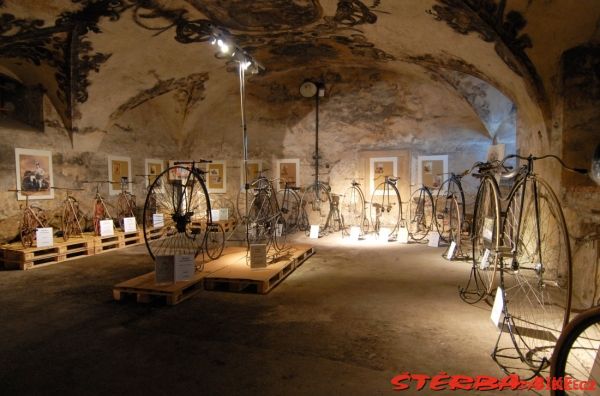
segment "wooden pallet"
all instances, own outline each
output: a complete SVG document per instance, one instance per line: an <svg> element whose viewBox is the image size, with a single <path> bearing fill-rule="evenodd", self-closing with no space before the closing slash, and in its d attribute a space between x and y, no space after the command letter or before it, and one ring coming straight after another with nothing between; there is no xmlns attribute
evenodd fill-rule
<svg viewBox="0 0 600 396"><path fill-rule="evenodd" d="M143 231L139 230L134 231L126 233L123 233L123 242L125 247L139 244L144 243Z"/></svg>
<svg viewBox="0 0 600 396"><path fill-rule="evenodd" d="M269 292L314 253L314 248L308 245L295 244L290 247L286 255L282 257L277 261L270 264L265 268L253 269L248 266L246 258L246 251L233 254L228 254L223 256L217 260L228 264L227 266L207 276L204 281L205 289L215 291L226 291L265 294Z"/></svg>
<svg viewBox="0 0 600 396"><path fill-rule="evenodd" d="M213 261L203 265L203 270L195 273L193 279L166 285L157 285L155 282L155 273L151 272L118 284L113 287L113 296L115 300L120 301L133 296L138 303L148 303L154 300L160 299L164 299L168 305L175 305L199 293L203 288L203 281L205 277L216 270L221 269L224 264L220 264Z"/></svg>
<svg viewBox="0 0 600 396"><path fill-rule="evenodd" d="M67 241L60 239L55 239L53 247L35 247L25 248L20 244L13 244L2 246L0 258L5 268L26 270L41 267L76 258L81 257L89 256L94 254L94 240L88 237L84 236L82 237L72 237Z"/></svg>
<svg viewBox="0 0 600 396"><path fill-rule="evenodd" d="M106 252L111 251L125 247L124 238L123 233L119 231L115 231L113 236L93 236L94 244L94 248L95 254L105 253Z"/></svg>

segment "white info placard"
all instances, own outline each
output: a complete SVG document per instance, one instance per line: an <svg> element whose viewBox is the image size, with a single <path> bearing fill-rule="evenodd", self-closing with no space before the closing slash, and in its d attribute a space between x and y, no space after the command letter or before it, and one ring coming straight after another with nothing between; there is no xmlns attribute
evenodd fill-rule
<svg viewBox="0 0 600 396"><path fill-rule="evenodd" d="M386 242L389 240L390 230L391 229L383 227L381 228L380 228L378 236L379 238L379 240Z"/></svg>
<svg viewBox="0 0 600 396"><path fill-rule="evenodd" d="M452 241L448 249L446 257L448 260L452 260L456 248L456 244L455 241Z"/></svg>
<svg viewBox="0 0 600 396"><path fill-rule="evenodd" d="M251 268L263 268L267 267L267 255L266 244L251 244L250 247L250 263Z"/></svg>
<svg viewBox="0 0 600 396"><path fill-rule="evenodd" d="M499 328L501 319L502 319L504 301L503 298L503 291L501 287L498 287L496 293L495 299L490 318L496 327Z"/></svg>
<svg viewBox="0 0 600 396"><path fill-rule="evenodd" d="M398 237L398 241L403 244L407 244L408 242L408 229L405 227L401 227L399 228Z"/></svg>
<svg viewBox="0 0 600 396"><path fill-rule="evenodd" d="M109 220L101 220L100 223L100 235L103 236L114 236L114 223L112 219L107 219Z"/></svg>
<svg viewBox="0 0 600 396"><path fill-rule="evenodd" d="M211 209L211 213L212 221L220 221L220 209Z"/></svg>
<svg viewBox="0 0 600 396"><path fill-rule="evenodd" d="M174 258L174 278L175 282L182 281L190 280L193 278L195 271L195 263L193 255L176 255Z"/></svg>
<svg viewBox="0 0 600 396"><path fill-rule="evenodd" d="M277 223L276 226L276 235L277 237L281 237L283 234L283 226L285 226L281 223Z"/></svg>
<svg viewBox="0 0 600 396"><path fill-rule="evenodd" d="M229 218L229 212L228 208L220 208L219 211L219 219L222 220L228 220Z"/></svg>
<svg viewBox="0 0 600 396"><path fill-rule="evenodd" d="M153 227L156 228L162 228L164 225L164 216L161 212L160 214L153 214L152 218L153 222Z"/></svg>
<svg viewBox="0 0 600 396"><path fill-rule="evenodd" d="M123 226L124 230L123 230L125 233L138 231L137 230L137 226L135 217L128 217L123 219Z"/></svg>
<svg viewBox="0 0 600 396"><path fill-rule="evenodd" d="M484 270L489 267L489 260L490 251L489 249L485 249L485 251L481 259L480 265L480 269Z"/></svg>
<svg viewBox="0 0 600 396"><path fill-rule="evenodd" d="M438 233L436 232L430 232L428 236L428 246L431 247L438 247L439 245L439 241L440 237Z"/></svg>
<svg viewBox="0 0 600 396"><path fill-rule="evenodd" d="M359 240L361 230L360 227L356 226L352 226L350 229L350 241L355 242Z"/></svg>
<svg viewBox="0 0 600 396"><path fill-rule="evenodd" d="M317 239L319 238L319 234L320 226L318 225L311 225L310 231L309 238L313 239Z"/></svg>
<svg viewBox="0 0 600 396"><path fill-rule="evenodd" d="M37 228L36 233L36 247L52 247L53 245L53 230L52 226L47 228Z"/></svg>

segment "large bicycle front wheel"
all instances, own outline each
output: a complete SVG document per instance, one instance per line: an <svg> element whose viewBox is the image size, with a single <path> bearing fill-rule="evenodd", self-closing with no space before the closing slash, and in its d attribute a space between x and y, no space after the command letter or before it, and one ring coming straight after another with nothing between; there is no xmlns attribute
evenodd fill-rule
<svg viewBox="0 0 600 396"><path fill-rule="evenodd" d="M563 379L569 377L574 381L591 385L590 380L597 387L600 381L600 373L598 369L600 365L600 307L595 307L584 312L579 315L565 327L556 345L551 361L551 378L558 378ZM586 386L584 389L562 390L554 390L550 393L554 396L575 395L591 395L586 391L591 389Z"/></svg>
<svg viewBox="0 0 600 396"><path fill-rule="evenodd" d="M416 241L420 241L424 239L432 228L434 216L434 212L433 199L429 190L425 188L421 188L414 191L409 202L409 207L410 217L408 223L408 231L411 238Z"/></svg>
<svg viewBox="0 0 600 396"><path fill-rule="evenodd" d="M175 166L169 168L160 174L151 185L145 201L143 217L143 225L145 242L150 255L154 259L159 256L191 255L196 256L202 248L204 240L203 233L207 230L207 225L212 223L211 217L209 196L203 180L194 173L181 166ZM177 176L182 174L187 176Z"/></svg>
<svg viewBox="0 0 600 396"><path fill-rule="evenodd" d="M361 231L363 230L365 217L365 202L364 197L360 189L354 185L346 189L342 198L340 211L343 224L344 232L349 234L349 229L352 227L360 227Z"/></svg>
<svg viewBox="0 0 600 396"><path fill-rule="evenodd" d="M309 186L303 195L301 205L305 209L309 224L312 225L319 225L320 232L324 232L328 226L329 213L331 208L331 198L329 188L330 187L322 183L314 184Z"/></svg>
<svg viewBox="0 0 600 396"><path fill-rule="evenodd" d="M561 207L554 193L545 181L532 176L520 180L514 188L508 204L503 233L503 244L513 252L503 267L503 287L506 297L507 309L514 323L514 334L513 339L525 362L536 369L550 361L557 338L568 321L571 302L571 263L570 244Z"/></svg>
<svg viewBox="0 0 600 396"><path fill-rule="evenodd" d="M435 202L435 223L441 240L449 244L453 240L451 233L452 229L451 225L454 218L454 224L457 224L456 217L458 217L458 223L464 224L465 208L465 202L464 193L461 185L454 178L448 178L441 186L436 195ZM458 205L458 213L452 212L452 198L454 198Z"/></svg>
<svg viewBox="0 0 600 396"><path fill-rule="evenodd" d="M370 213L371 222L374 226L375 232L379 232L382 228L386 228L390 231L390 236L395 237L401 220L402 210L400 196L398 190L390 183L383 182L378 185L374 191L371 198Z"/></svg>
<svg viewBox="0 0 600 396"><path fill-rule="evenodd" d="M474 213L474 222L472 240L473 264L476 268L478 279L482 281L482 287L485 293L490 294L496 284L497 262L497 252L499 243L500 227L500 206L497 186L494 177L484 177L481 182L477 194Z"/></svg>

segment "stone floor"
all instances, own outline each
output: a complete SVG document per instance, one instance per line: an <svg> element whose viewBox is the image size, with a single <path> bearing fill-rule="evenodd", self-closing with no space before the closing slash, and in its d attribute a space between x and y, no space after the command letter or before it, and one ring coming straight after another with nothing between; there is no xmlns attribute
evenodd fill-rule
<svg viewBox="0 0 600 396"><path fill-rule="evenodd" d="M406 372L433 376L439 373L503 377L503 373L489 356L498 335L489 318L491 308L486 304L469 305L460 300L457 290L468 278L470 265L464 262L448 261L442 258L443 248L362 241L353 245L332 235L316 241L316 253L268 295L239 294L205 291L176 306L112 301L112 285L150 271L153 265L143 246L136 247L28 271L0 271L0 395L53 394L120 394L317 395L458 394L462 392L415 391L394 392L390 380L396 375ZM525 392L508 391L502 393L521 394ZM479 393L462 391L471 396Z"/></svg>

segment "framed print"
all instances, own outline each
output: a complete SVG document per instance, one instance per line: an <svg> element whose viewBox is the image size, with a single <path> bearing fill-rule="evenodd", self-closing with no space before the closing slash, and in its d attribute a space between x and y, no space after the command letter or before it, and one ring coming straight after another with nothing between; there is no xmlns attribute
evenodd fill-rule
<svg viewBox="0 0 600 396"><path fill-rule="evenodd" d="M487 157L487 161L489 162L496 161L500 161L504 159L505 153L505 144L497 144L495 145L490 145L488 148Z"/></svg>
<svg viewBox="0 0 600 396"><path fill-rule="evenodd" d="M131 171L131 159L128 157L112 156L108 156L108 167L109 181L112 181L109 184L109 195L118 195L121 191L121 182L122 178L126 178L128 182L132 180ZM132 183L127 183L127 190L132 194Z"/></svg>
<svg viewBox="0 0 600 396"><path fill-rule="evenodd" d="M244 171L244 162L242 159L240 169L241 169L240 180L240 184L241 190L244 190L244 181L247 180L248 184L257 179L260 174L262 170L262 160L248 160L246 164L246 174ZM247 179L244 178L247 177Z"/></svg>
<svg viewBox="0 0 600 396"><path fill-rule="evenodd" d="M207 188L209 193L226 193L226 162L224 161L216 160L206 164L206 180Z"/></svg>
<svg viewBox="0 0 600 396"><path fill-rule="evenodd" d="M178 164L179 168L170 170L168 179L171 181L176 180L184 180L188 178L189 172L191 168L191 164ZM169 160L169 168L174 167L177 162L191 162L191 160Z"/></svg>
<svg viewBox="0 0 600 396"><path fill-rule="evenodd" d="M379 184L384 182L386 176L397 177L397 157L375 157L369 159L369 178L370 192L372 195L376 188ZM382 190L378 190L381 192Z"/></svg>
<svg viewBox="0 0 600 396"><path fill-rule="evenodd" d="M146 187L149 187L155 180L164 170L164 161L159 159L145 159L145 171Z"/></svg>
<svg viewBox="0 0 600 396"><path fill-rule="evenodd" d="M434 155L432 156L419 156L417 162L418 186L423 185L432 190L436 190L439 189L448 173L448 155Z"/></svg>
<svg viewBox="0 0 600 396"><path fill-rule="evenodd" d="M276 161L276 174L279 180L278 187L279 189L283 189L285 186L286 181L290 187L300 187L300 159L281 159Z"/></svg>
<svg viewBox="0 0 600 396"><path fill-rule="evenodd" d="M25 200L27 195L31 199L54 199L53 181L52 156L51 151L15 148L16 176L17 200Z"/></svg>

